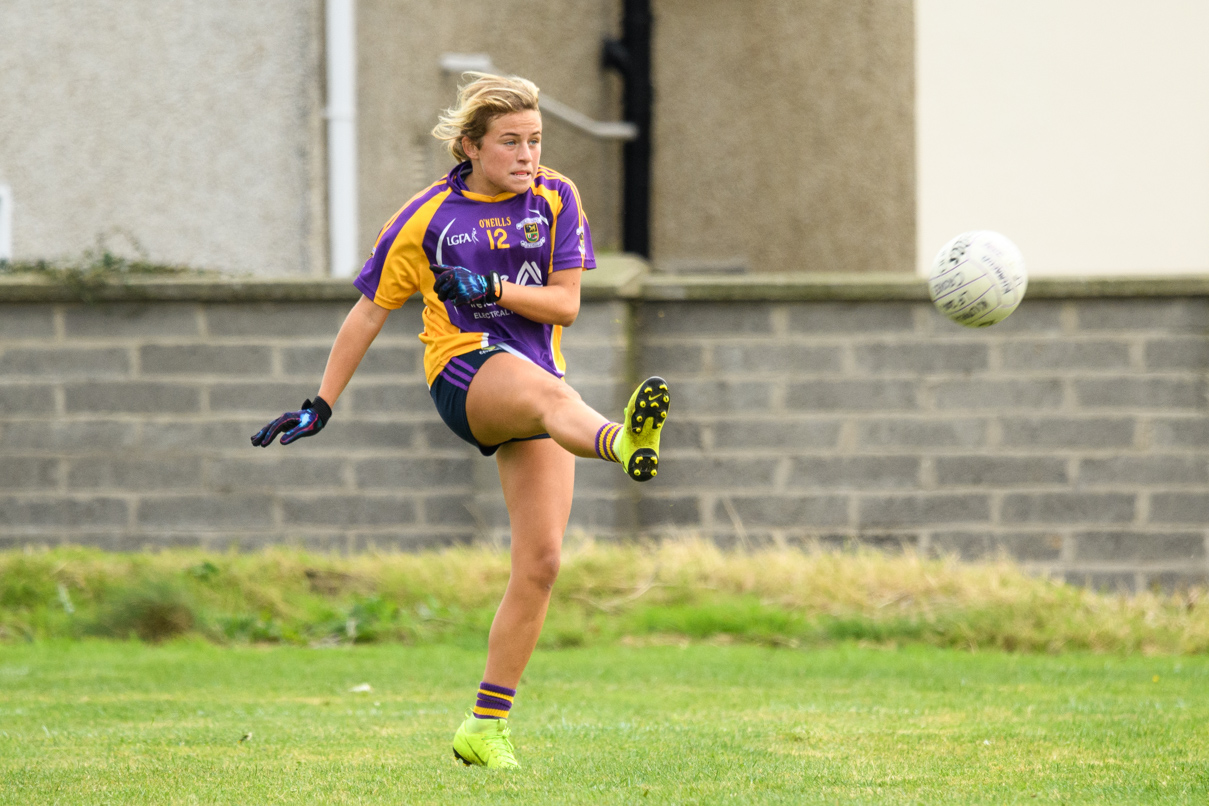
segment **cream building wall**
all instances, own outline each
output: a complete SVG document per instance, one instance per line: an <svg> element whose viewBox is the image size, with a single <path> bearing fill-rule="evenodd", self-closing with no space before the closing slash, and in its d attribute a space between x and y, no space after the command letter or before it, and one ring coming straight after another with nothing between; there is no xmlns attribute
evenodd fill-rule
<svg viewBox="0 0 1209 806"><path fill-rule="evenodd" d="M918 270L925 271L943 242L970 228L1002 230L1021 247L1032 275L1209 273L1209 51L1203 42L1209 27L1209 2L1194 0L917 0L918 50Z"/></svg>
<svg viewBox="0 0 1209 806"><path fill-rule="evenodd" d="M322 94L322 0L205 0L124 0L120 2L73 2L69 0L6 0L0 6L0 182L13 188L13 259L78 258L102 236L114 250L133 254L133 239L152 260L266 275L326 273L326 242Z"/></svg>

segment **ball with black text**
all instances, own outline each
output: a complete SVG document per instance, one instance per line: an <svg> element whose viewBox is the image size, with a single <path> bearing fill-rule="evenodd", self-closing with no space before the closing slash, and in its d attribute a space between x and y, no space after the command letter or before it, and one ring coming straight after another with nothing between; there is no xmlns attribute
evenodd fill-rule
<svg viewBox="0 0 1209 806"><path fill-rule="evenodd" d="M930 297L938 310L950 320L967 327L985 327L1002 321L1018 307L1028 286L1023 255L1011 240L995 231L981 230L962 233L944 245L935 258L928 279Z"/></svg>

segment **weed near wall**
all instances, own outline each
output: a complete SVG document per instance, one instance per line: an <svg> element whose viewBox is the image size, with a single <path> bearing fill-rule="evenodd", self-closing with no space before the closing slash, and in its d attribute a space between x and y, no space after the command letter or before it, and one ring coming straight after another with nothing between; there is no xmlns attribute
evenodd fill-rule
<svg viewBox="0 0 1209 806"><path fill-rule="evenodd" d="M189 274L213 273L184 266L153 261L137 239L119 229L98 235L96 247L84 251L79 257L54 260L15 261L0 260L0 277L31 277L38 278L65 289L74 297L83 302L95 302L100 291L108 286L123 285L135 278L174 276Z"/></svg>

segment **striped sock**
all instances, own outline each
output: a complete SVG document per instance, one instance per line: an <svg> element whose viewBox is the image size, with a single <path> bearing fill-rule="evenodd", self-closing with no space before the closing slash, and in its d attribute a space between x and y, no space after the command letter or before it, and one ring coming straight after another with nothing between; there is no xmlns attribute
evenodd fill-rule
<svg viewBox="0 0 1209 806"><path fill-rule="evenodd" d="M595 451L597 456L606 461L621 462L616 453L616 441L622 429L621 424L609 422L602 426L598 431L595 438Z"/></svg>
<svg viewBox="0 0 1209 806"><path fill-rule="evenodd" d="M473 716L478 719L507 719L517 691L483 681L480 685L475 706L473 710Z"/></svg>

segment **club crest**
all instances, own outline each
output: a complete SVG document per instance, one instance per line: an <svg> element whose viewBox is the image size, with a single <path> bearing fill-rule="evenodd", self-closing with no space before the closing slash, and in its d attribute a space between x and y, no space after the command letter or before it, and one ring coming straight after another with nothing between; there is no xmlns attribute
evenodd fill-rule
<svg viewBox="0 0 1209 806"><path fill-rule="evenodd" d="M521 246L527 248L537 248L545 244L547 238L541 233L540 225L544 224L548 227L549 223L539 211L529 210L533 215L522 220L515 225L518 230L522 230L523 238L520 242Z"/></svg>

